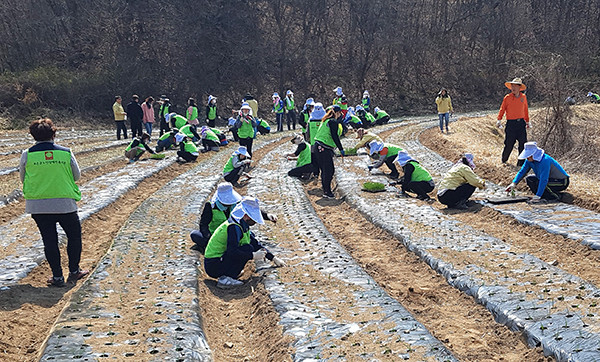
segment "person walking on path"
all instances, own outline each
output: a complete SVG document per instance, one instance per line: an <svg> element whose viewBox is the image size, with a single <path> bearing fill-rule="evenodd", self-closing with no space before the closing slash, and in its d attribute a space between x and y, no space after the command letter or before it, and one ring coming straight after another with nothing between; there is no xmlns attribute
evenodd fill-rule
<svg viewBox="0 0 600 362"><path fill-rule="evenodd" d="M217 279L217 287L225 289L244 284L237 279L242 272L247 262L252 259L256 261L270 260L275 266L280 267L286 266L285 262L268 251L256 238L249 228L256 224L263 225L264 221L258 199L246 196L235 206L226 222L222 223L211 236L205 251L204 266L207 275Z"/></svg>
<svg viewBox="0 0 600 362"><path fill-rule="evenodd" d="M140 138L143 132L143 127L142 122L144 114L142 109L138 102L139 102L139 97L133 94L131 102L127 106L127 111L126 109L127 116L130 121L130 123L132 134L132 138L138 136Z"/></svg>
<svg viewBox="0 0 600 362"><path fill-rule="evenodd" d="M275 92L272 97L273 101L273 107L272 111L275 113L276 117L277 128L277 132L282 132L283 130L283 122L285 107L284 103L280 98L279 93Z"/></svg>
<svg viewBox="0 0 600 362"><path fill-rule="evenodd" d="M316 150L315 154L318 167L321 173L321 177L323 192L323 197L328 198L333 198L335 197L331 189L331 183L335 172L334 159L334 151L337 146L343 158L345 154L340 138L343 129L341 123L343 117L340 105L334 105L327 113L324 117L319 128L316 133L315 138L315 144Z"/></svg>
<svg viewBox="0 0 600 362"><path fill-rule="evenodd" d="M215 97L211 95L209 95L207 104L206 109L206 123L209 127L214 128L215 126L216 121L218 117L217 110L217 97Z"/></svg>
<svg viewBox="0 0 600 362"><path fill-rule="evenodd" d="M466 204L468 200L472 195L476 188L485 189L485 181L474 173L475 165L473 161L474 157L472 153L465 153L444 175L438 188L437 195L439 202L451 208L464 209L468 208Z"/></svg>
<svg viewBox="0 0 600 362"><path fill-rule="evenodd" d="M511 192L524 177L529 188L535 195L530 202L534 203L546 201L557 201L561 199L560 192L565 190L569 185L570 181L570 177L559 163L550 156L546 154L544 150L538 147L536 142L527 142L523 150L519 156L519 160L525 160L524 164L513 180L511 184L506 188L505 192ZM533 170L534 174L526 177L529 170Z"/></svg>
<svg viewBox="0 0 600 362"><path fill-rule="evenodd" d="M439 122L440 131L443 133L445 124L446 132L447 134L449 131L448 124L449 122L450 114L453 113L453 109L451 99L446 89L442 88L438 94L437 98L435 100L437 107Z"/></svg>
<svg viewBox="0 0 600 362"><path fill-rule="evenodd" d="M81 225L77 212L77 203L81 198L81 193L75 182L80 178L80 170L74 155L70 149L62 147L54 143L56 128L51 120L47 118L32 122L29 128L30 133L37 143L23 153L20 160L20 178L23 185L23 193L26 201L25 212L31 214L39 229L44 246L44 253L52 272L52 276L47 281L49 286L63 287L65 283L61 263L61 258L56 223L61 226L67 237L67 249L69 273L67 282L73 283L87 275L88 271L79 269L82 247Z"/></svg>
<svg viewBox="0 0 600 362"><path fill-rule="evenodd" d="M154 101L153 97L148 97L142 105L143 115L143 122L146 132L150 135L152 135L152 130L153 124L155 120L155 117L153 105Z"/></svg>
<svg viewBox="0 0 600 362"><path fill-rule="evenodd" d="M258 123L257 119L251 114L251 108L248 103L243 103L236 121L235 127L237 131L240 146L245 146L249 155L252 156L252 148L253 140L255 137L255 128L257 127Z"/></svg>
<svg viewBox="0 0 600 362"><path fill-rule="evenodd" d="M527 140L527 130L529 127L529 117L527 99L526 95L521 92L527 89L520 78L516 78L509 82L505 82L505 86L512 91L504 97L497 119L497 126L501 128L501 120L506 113L506 120L504 148L502 154L502 163L506 163L513 149L515 142L518 142L518 152L521 153ZM524 161L519 159L516 166L521 166Z"/></svg>
<svg viewBox="0 0 600 362"><path fill-rule="evenodd" d="M311 157L311 149L310 145L306 142L301 134L297 134L291 139L292 144L297 146L295 152L286 155L287 160L297 160L296 167L292 169L288 172L288 176L301 178L306 177L314 173L314 169Z"/></svg>
<svg viewBox="0 0 600 362"><path fill-rule="evenodd" d="M419 200L432 201L428 194L428 193L434 190L435 185L431 175L420 163L413 158L405 151L401 149L395 161L403 168L404 174L401 181L401 187L402 191L401 196L407 197L409 192L416 193Z"/></svg>
<svg viewBox="0 0 600 362"><path fill-rule="evenodd" d="M121 132L123 133L124 139L127 139L127 128L125 124L126 113L123 108L122 104L122 100L121 96L115 96L115 102L113 105L113 110L114 118L117 129L117 140L121 140Z"/></svg>
<svg viewBox="0 0 600 362"><path fill-rule="evenodd" d="M188 101L188 107L186 111L186 116L187 122L195 127L199 125L198 116L198 110L195 99L193 98L189 98Z"/></svg>
<svg viewBox="0 0 600 362"><path fill-rule="evenodd" d="M157 153L151 149L148 144L150 137L149 133L143 132L140 137L133 138L131 142L127 147L125 151L125 157L129 158L129 163L132 163L138 161L142 154L146 151L152 154Z"/></svg>
<svg viewBox="0 0 600 362"><path fill-rule="evenodd" d="M160 131L159 136L162 136L164 132L169 132L170 130L169 123L167 117L167 116L170 112L171 104L169 98L164 98L161 102L159 110Z"/></svg>
<svg viewBox="0 0 600 362"><path fill-rule="evenodd" d="M286 93L285 102L286 119L287 127L288 131L292 129L295 130L296 128L296 113L295 104L293 96L293 92L289 89Z"/></svg>

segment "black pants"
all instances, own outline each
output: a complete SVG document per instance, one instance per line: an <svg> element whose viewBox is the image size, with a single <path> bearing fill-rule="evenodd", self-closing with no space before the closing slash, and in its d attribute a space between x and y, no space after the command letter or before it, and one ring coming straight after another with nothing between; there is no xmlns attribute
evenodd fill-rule
<svg viewBox="0 0 600 362"><path fill-rule="evenodd" d="M269 134L270 132L270 128L267 128L263 126L259 126L258 125L257 130L260 134L266 135L264 134Z"/></svg>
<svg viewBox="0 0 600 362"><path fill-rule="evenodd" d="M127 138L127 128L125 124L125 123L124 119L123 121L115 121L115 122L117 129L117 140L120 140L121 138L121 132L123 132L123 135L126 140Z"/></svg>
<svg viewBox="0 0 600 362"><path fill-rule="evenodd" d="M208 127L213 128L215 127L216 119L217 118L210 120L211 119L207 119L207 123Z"/></svg>
<svg viewBox="0 0 600 362"><path fill-rule="evenodd" d="M283 125L284 113L276 113L277 133L278 132L282 132L283 130Z"/></svg>
<svg viewBox="0 0 600 362"><path fill-rule="evenodd" d="M178 152L177 150L177 155L182 158L187 162L192 162L196 161L198 156L192 154L192 153L179 150Z"/></svg>
<svg viewBox="0 0 600 362"><path fill-rule="evenodd" d="M204 258L204 267L207 275L213 278L218 278L222 276L228 276L237 279L247 263L250 259L241 256L237 253L225 253L221 258ZM254 248L249 244L238 247L241 249L248 252L253 252Z"/></svg>
<svg viewBox="0 0 600 362"><path fill-rule="evenodd" d="M390 118L389 116L385 116L376 121L377 126L378 125L382 125L385 124L389 122Z"/></svg>
<svg viewBox="0 0 600 362"><path fill-rule="evenodd" d="M164 119L164 117L163 117L160 122L160 131L159 136L162 136L164 133L169 132L170 132L170 128L168 123Z"/></svg>
<svg viewBox="0 0 600 362"><path fill-rule="evenodd" d="M313 173L314 169L312 163L311 163L298 167L296 167L292 169L288 172L288 176L295 177L302 177L303 175Z"/></svg>
<svg viewBox="0 0 600 362"><path fill-rule="evenodd" d="M570 179L568 177L564 179L557 179L549 178L547 185L541 198L549 200L559 200L560 198L556 193L563 191L568 187L570 183ZM539 179L534 175L528 175L525 179L528 186L532 193L536 194L539 184Z"/></svg>
<svg viewBox="0 0 600 362"><path fill-rule="evenodd" d="M438 195L439 202L450 207L454 207L462 201L467 201L471 197L475 190L475 186L468 184L464 184L453 190L448 190L442 195Z"/></svg>
<svg viewBox="0 0 600 362"><path fill-rule="evenodd" d="M203 235L201 231L197 230L195 230L191 232L190 236L193 242L197 245L198 251L200 251L203 255L204 253L207 245L210 238L210 235Z"/></svg>
<svg viewBox="0 0 600 362"><path fill-rule="evenodd" d="M332 195L331 187L331 183L335 171L334 160L334 152L333 150L320 145L316 144L316 158L318 167L321 173L322 188L325 195Z"/></svg>
<svg viewBox="0 0 600 362"><path fill-rule="evenodd" d="M31 214L38 227L43 240L45 255L52 271L54 277L59 277L63 276L56 224L60 224L67 236L67 253L69 261L69 272L71 273L79 271L79 266L82 248L81 225L77 212L62 214Z"/></svg>
<svg viewBox="0 0 600 362"><path fill-rule="evenodd" d="M156 151L157 152L161 152L169 148L173 145L172 138L168 138L164 140L160 140L157 142Z"/></svg>
<svg viewBox="0 0 600 362"><path fill-rule="evenodd" d="M292 124L294 131L296 128L296 114L295 110L288 110L286 116L287 125L287 129L290 130Z"/></svg>
<svg viewBox="0 0 600 362"><path fill-rule="evenodd" d="M133 121L132 119L131 124L132 138L133 138L137 136L141 137L143 132L143 126L142 121Z"/></svg>
<svg viewBox="0 0 600 362"><path fill-rule="evenodd" d="M523 151L524 145L527 141L526 123L524 119L518 119L516 120L507 120L506 125L505 131L505 135L504 148L502 154L502 161L503 163L507 162L516 142L518 141L518 150L519 154ZM519 160L517 165L522 165L524 162L524 160Z"/></svg>
<svg viewBox="0 0 600 362"><path fill-rule="evenodd" d="M392 156L388 157L387 157L384 162L388 167L391 171L391 172L389 176L393 178L397 178L399 176L399 172L396 167L394 163L395 158L396 160L397 155Z"/></svg>
<svg viewBox="0 0 600 362"><path fill-rule="evenodd" d="M242 166L242 167L235 168L228 174L224 176L225 181L229 182L232 184L236 184L239 179L246 168Z"/></svg>
<svg viewBox="0 0 600 362"><path fill-rule="evenodd" d="M403 190L406 192L411 192L415 193L419 196L422 197L428 197L428 193L432 191L435 187L435 183L431 180L429 181L411 181L408 185L406 189Z"/></svg>
<svg viewBox="0 0 600 362"><path fill-rule="evenodd" d="M204 148L204 150L209 151L214 147L216 147L218 151L220 144L212 140L207 139L203 139L202 142L202 144Z"/></svg>
<svg viewBox="0 0 600 362"><path fill-rule="evenodd" d="M240 146L244 146L248 149L247 150L251 157L252 155L252 150L253 138L239 138L239 142Z"/></svg>
<svg viewBox="0 0 600 362"><path fill-rule="evenodd" d="M234 141L239 142L239 138L238 136L237 129L233 127L230 127L229 130L231 131Z"/></svg>

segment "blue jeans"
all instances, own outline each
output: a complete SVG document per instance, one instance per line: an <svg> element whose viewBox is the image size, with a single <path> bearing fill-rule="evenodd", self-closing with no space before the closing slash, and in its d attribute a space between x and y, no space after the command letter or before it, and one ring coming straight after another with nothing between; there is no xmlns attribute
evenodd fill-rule
<svg viewBox="0 0 600 362"><path fill-rule="evenodd" d="M439 126L441 131L443 131L444 121L445 118L445 127L447 132L448 130L449 116L449 112L445 112L447 113L442 113L438 114L439 118Z"/></svg>
<svg viewBox="0 0 600 362"><path fill-rule="evenodd" d="M147 133L151 135L152 133L152 127L153 123L147 122L149 123L145 123L144 125Z"/></svg>

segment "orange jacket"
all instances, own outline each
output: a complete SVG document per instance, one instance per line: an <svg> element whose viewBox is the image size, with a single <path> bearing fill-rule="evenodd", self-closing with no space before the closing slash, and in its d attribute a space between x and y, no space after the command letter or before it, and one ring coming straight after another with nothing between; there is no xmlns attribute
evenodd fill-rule
<svg viewBox="0 0 600 362"><path fill-rule="evenodd" d="M527 99L525 94L521 93L519 97L515 97L511 92L504 97L497 119L501 120L506 112L506 120L513 120L523 118L525 122L529 123L529 117L528 110Z"/></svg>

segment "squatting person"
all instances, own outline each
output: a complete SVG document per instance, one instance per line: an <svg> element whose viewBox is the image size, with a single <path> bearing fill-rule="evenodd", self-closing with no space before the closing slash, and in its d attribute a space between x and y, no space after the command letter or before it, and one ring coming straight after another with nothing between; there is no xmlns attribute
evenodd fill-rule
<svg viewBox="0 0 600 362"><path fill-rule="evenodd" d="M438 189L437 195L439 202L451 208L463 209L467 209L467 202L477 188L481 189L485 188L485 181L474 173L475 165L473 161L475 157L470 153L465 153L444 175Z"/></svg>

